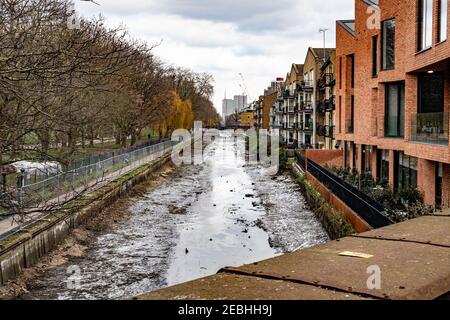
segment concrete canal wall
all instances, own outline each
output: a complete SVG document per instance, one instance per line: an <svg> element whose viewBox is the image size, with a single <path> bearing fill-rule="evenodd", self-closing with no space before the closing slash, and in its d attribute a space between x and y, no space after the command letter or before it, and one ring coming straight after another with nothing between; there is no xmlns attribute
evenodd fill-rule
<svg viewBox="0 0 450 320"><path fill-rule="evenodd" d="M368 231L372 229L364 220L326 187L311 174L303 171L299 165L293 163L293 174L298 178L306 199L311 208L319 218L332 239L338 239L344 236L347 236L355 232L359 233ZM320 200L318 204L317 196L311 194L316 192L320 194Z"/></svg>
<svg viewBox="0 0 450 320"><path fill-rule="evenodd" d="M4 240L0 241L0 284L4 285L7 281L12 280L19 276L24 268L28 268L33 266L46 254L62 242L73 229L104 209L126 194L133 186L146 180L154 172L160 168L170 160L170 153L120 177L111 182L73 202L62 210L51 215L47 218L34 223L26 230L24 230Z"/></svg>

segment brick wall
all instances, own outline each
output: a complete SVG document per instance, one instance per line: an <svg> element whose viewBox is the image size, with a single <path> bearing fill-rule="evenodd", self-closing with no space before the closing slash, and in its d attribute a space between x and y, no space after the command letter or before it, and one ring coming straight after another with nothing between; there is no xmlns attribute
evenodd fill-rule
<svg viewBox="0 0 450 320"><path fill-rule="evenodd" d="M343 150L306 150L305 153L307 158L313 161L322 166L341 168L344 166L344 154Z"/></svg>
<svg viewBox="0 0 450 320"><path fill-rule="evenodd" d="M380 28L368 29L367 22L371 14L367 13L368 5L365 1L355 0L355 31L354 35L347 31L338 23L336 29L336 80L336 92L337 110L335 119L337 140L351 141L358 145L371 145L381 149L390 150L390 185L394 184L394 150L406 152L405 154L419 158L419 187L425 194L426 202L432 204L435 199L434 185L436 161L446 164L444 172L444 189L449 190L450 170L450 146L417 143L410 141L412 118L418 109L418 75L428 71L443 72L445 76L445 94L444 98L445 112L450 112L450 23L448 27L447 41L438 44L434 38L432 48L419 53L417 51L418 17L418 0L380 0L381 21L395 18L396 23L395 44L395 69L381 71L381 47L382 37ZM405 83L405 122L404 138L385 138L384 126L385 120L385 83L400 81ZM378 35L378 74L375 78L372 74L372 43L374 35ZM350 101L353 92L355 98L354 121L354 134L348 133L347 128L350 117ZM355 57L355 88L351 89L348 57L352 53ZM434 1L435 5L434 16L434 31L436 36L437 24L437 5L438 1ZM361 155L358 154L356 168L361 169ZM449 203L449 192L444 191L444 202ZM342 76L338 75L342 68ZM376 164L376 158L372 162Z"/></svg>

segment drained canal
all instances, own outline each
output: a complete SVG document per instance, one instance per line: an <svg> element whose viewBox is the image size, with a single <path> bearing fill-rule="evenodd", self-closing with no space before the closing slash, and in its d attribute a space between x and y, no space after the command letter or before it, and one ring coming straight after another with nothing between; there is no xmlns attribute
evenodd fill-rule
<svg viewBox="0 0 450 320"><path fill-rule="evenodd" d="M177 170L154 191L149 192L127 207L128 218L96 237L95 242L79 257L71 258L61 265L49 269L28 284L30 292L21 297L27 299L123 299L146 292L213 274L224 266L238 266L269 258L301 248L317 245L328 241L327 234L312 212L307 209L302 195L296 184L288 174L274 177L263 175L258 167L247 165L234 140L223 136L210 145L203 164L187 166Z"/></svg>

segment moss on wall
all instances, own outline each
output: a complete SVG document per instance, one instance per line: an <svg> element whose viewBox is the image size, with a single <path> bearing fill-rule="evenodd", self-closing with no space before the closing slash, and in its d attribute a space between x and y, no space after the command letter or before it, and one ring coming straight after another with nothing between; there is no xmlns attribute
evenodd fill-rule
<svg viewBox="0 0 450 320"><path fill-rule="evenodd" d="M345 237L356 233L351 224L346 221L341 214L332 207L306 178L306 174L293 170L296 180L302 191L309 207L315 214L321 222L329 235L333 240Z"/></svg>

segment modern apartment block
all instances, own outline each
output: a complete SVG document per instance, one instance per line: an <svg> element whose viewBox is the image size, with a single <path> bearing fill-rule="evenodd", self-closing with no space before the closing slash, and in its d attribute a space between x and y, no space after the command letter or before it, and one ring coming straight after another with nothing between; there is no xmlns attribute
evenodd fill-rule
<svg viewBox="0 0 450 320"><path fill-rule="evenodd" d="M423 192L425 202L430 205L450 207L450 150L449 146L450 78L450 42L447 38L449 33L449 0L381 0L377 1L355 0L355 20L336 21L336 88L335 135L345 153L345 166L372 174L374 178L387 181L394 190L416 187Z"/></svg>
<svg viewBox="0 0 450 320"><path fill-rule="evenodd" d="M262 129L269 129L270 125L270 116L271 108L275 102L276 98L277 98L278 94L277 88L279 83L279 80L272 82L268 88L264 90L264 95L260 96L258 100L253 103L254 107L254 114L255 128Z"/></svg>
<svg viewBox="0 0 450 320"><path fill-rule="evenodd" d="M298 148L313 148L322 149L326 148L333 149L335 145L333 138L334 125L333 121L334 99L334 79L335 49L325 48L309 48L306 57L304 64L292 64L291 69L287 75L283 90L279 91L279 94L271 112L271 127L280 131L281 142L289 147Z"/></svg>

